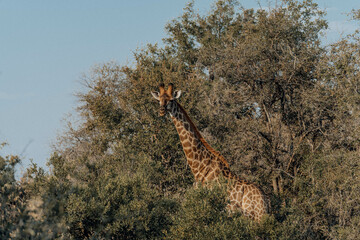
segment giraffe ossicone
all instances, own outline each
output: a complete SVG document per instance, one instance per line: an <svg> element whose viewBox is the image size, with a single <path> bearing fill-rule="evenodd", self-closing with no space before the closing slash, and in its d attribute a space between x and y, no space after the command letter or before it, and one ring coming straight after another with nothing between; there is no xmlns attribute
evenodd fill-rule
<svg viewBox="0 0 360 240"><path fill-rule="evenodd" d="M196 182L205 183L210 181L217 180L222 176L228 180L229 206L230 211L235 211L240 210L246 216L258 222L266 214L268 210L266 198L264 194L259 187L240 178L230 171L229 164L222 155L211 147L202 136L182 106L176 100L181 96L181 91L174 91L173 84L169 84L167 91L163 83L159 87L159 92L152 92L153 97L160 102L160 116L164 116L167 112L169 113L178 133L188 164L195 178Z"/></svg>

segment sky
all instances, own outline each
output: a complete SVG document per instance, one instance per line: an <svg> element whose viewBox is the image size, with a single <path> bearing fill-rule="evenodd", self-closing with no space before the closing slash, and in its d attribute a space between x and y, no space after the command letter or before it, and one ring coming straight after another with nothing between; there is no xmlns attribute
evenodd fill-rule
<svg viewBox="0 0 360 240"><path fill-rule="evenodd" d="M153 44L157 43L161 45L163 38L167 36L164 27L171 20L181 15L188 0L75 0L64 0L60 1L52 0L0 0L0 142L8 142L7 146L0 150L0 157L8 154L19 155L23 162L19 172L23 171L30 164L30 160L47 170L46 163L51 154L51 144L56 142L56 137L63 132L70 113L74 113L77 105L76 93L84 90L81 81L82 76L90 71L91 67L98 64L114 61L121 65L129 65L133 63L133 52L149 43ZM360 0L315 0L321 8L326 10L329 29L323 39L325 43L331 43L360 27L359 23L346 21L350 18L345 14L354 9L360 9ZM207 13L214 2L213 0L197 0L195 6L201 13ZM240 1L245 8L259 8L258 1L252 0ZM264 8L268 6L268 1L260 1L260 5Z"/></svg>

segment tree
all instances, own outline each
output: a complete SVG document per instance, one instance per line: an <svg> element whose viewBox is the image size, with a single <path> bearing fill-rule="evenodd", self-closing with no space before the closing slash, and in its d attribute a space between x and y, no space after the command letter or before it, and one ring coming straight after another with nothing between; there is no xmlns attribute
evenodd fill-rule
<svg viewBox="0 0 360 240"><path fill-rule="evenodd" d="M64 226L59 222L61 214L56 211L56 206L52 205L57 199L52 196L49 198L44 198L38 190L42 188L39 186L44 184L44 173L42 169L38 169L35 164L27 169L27 173L19 182L15 178L15 168L21 161L19 157L15 155L9 155L5 157L0 157L0 213L1 218L0 223L0 235L1 239L55 239L53 238L63 239L62 234L65 230ZM7 144L2 143L1 148ZM46 190L50 193L51 189Z"/></svg>
<svg viewBox="0 0 360 240"><path fill-rule="evenodd" d="M322 109L315 109L308 105L308 97L321 95L314 89L321 83L317 81L316 67L324 50L320 46L319 34L327 27L326 23L322 18L324 14L311 0L300 3L293 1L283 1L283 5L276 8L253 10L244 9L240 12L235 12L236 1L218 1L210 14L206 17L195 14L191 2L181 18L172 22L167 27L171 37L166 40L182 59L186 48L188 64L195 61L197 68L205 77L209 89L205 94L205 103L200 107L202 115L207 115L206 137L213 139L220 148L225 150L232 164L249 178L254 175L262 176L262 184L272 179L272 190L276 193L284 193L284 188L291 189L291 180L295 175L304 155L318 138L319 133L326 129L318 121L332 121L332 115L323 114ZM327 98L320 97L321 107L326 109Z"/></svg>
<svg viewBox="0 0 360 240"><path fill-rule="evenodd" d="M120 66L113 62L97 65L83 77L84 90L78 94L78 121L69 120L67 128L59 137L49 161L51 173L46 173L35 165L29 168L22 181L16 183L13 173L18 157L0 158L2 189L1 210L10 222L1 221L3 237L15 236L19 238L110 239L147 238L198 239L218 238L301 239L356 238L359 233L359 202L360 170L357 161L359 154L359 57L360 41L356 33L330 46L321 46L321 33L327 26L323 13L313 1L285 0L275 7L257 10L241 8L236 0L218 0L207 15L200 15L194 9L194 2L189 3L184 10L184 14L167 25L168 38L164 39L164 46L150 45L136 52L134 66ZM181 101L208 142L225 156L235 173L261 185L272 201L272 213L259 225L253 224L239 214L229 215L225 207L227 203L223 189L217 186L193 188L193 178L186 163L177 134L169 119L158 117L158 105L149 94L160 84L171 82L184 93ZM358 11L354 11L353 18L358 19Z"/></svg>

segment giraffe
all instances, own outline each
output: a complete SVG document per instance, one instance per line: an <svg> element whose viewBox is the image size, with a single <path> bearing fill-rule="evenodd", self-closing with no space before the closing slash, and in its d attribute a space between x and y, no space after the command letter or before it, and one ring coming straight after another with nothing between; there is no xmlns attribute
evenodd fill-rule
<svg viewBox="0 0 360 240"><path fill-rule="evenodd" d="M164 116L168 112L176 128L189 166L194 176L197 183L205 183L214 180L218 180L221 175L226 179L230 180L228 185L229 203L228 209L233 212L239 210L246 216L257 222L261 220L262 216L267 213L267 205L264 194L256 185L238 177L231 171L228 163L223 156L212 148L202 136L183 107L175 100L181 96L181 90L177 91L173 91L173 84L169 84L167 91L161 83L159 87L159 92L152 92L153 97L160 102L160 116Z"/></svg>

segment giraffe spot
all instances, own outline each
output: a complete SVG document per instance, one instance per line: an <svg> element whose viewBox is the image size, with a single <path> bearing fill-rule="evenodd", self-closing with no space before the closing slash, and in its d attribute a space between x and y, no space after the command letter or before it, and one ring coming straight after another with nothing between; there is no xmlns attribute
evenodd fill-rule
<svg viewBox="0 0 360 240"><path fill-rule="evenodd" d="M207 179L209 180L213 180L215 177L215 172L211 172L210 174L209 172Z"/></svg>
<svg viewBox="0 0 360 240"><path fill-rule="evenodd" d="M208 159L204 159L203 162L205 165L209 165L210 164L210 160Z"/></svg>
<svg viewBox="0 0 360 240"><path fill-rule="evenodd" d="M229 171L225 169L223 172L223 175L226 177L230 176L229 175Z"/></svg>
<svg viewBox="0 0 360 240"><path fill-rule="evenodd" d="M198 168L199 166L199 162L197 161L193 161L193 168Z"/></svg>
<svg viewBox="0 0 360 240"><path fill-rule="evenodd" d="M207 167L206 167L204 171L204 177L206 177L210 174L211 170L211 168Z"/></svg>
<svg viewBox="0 0 360 240"><path fill-rule="evenodd" d="M205 170L206 165L202 163L201 162L199 169L200 172L203 172L204 168Z"/></svg>
<svg viewBox="0 0 360 240"><path fill-rule="evenodd" d="M180 140L182 143L185 139L186 141L186 137L180 134L179 133Z"/></svg>
<svg viewBox="0 0 360 240"><path fill-rule="evenodd" d="M184 141L183 143L183 147L186 148L192 147L191 146L191 145L189 141Z"/></svg>
<svg viewBox="0 0 360 240"><path fill-rule="evenodd" d="M184 149L185 155L188 156L189 154L193 154L191 150L192 149Z"/></svg>
<svg viewBox="0 0 360 240"><path fill-rule="evenodd" d="M236 196L237 199L240 200L242 199L243 195L241 192L238 192Z"/></svg>

